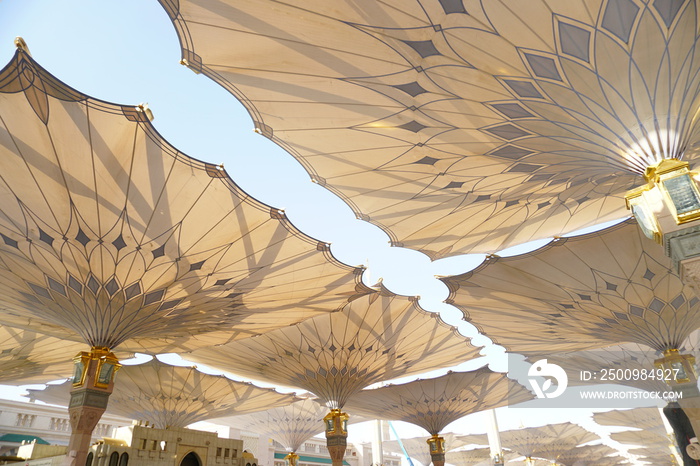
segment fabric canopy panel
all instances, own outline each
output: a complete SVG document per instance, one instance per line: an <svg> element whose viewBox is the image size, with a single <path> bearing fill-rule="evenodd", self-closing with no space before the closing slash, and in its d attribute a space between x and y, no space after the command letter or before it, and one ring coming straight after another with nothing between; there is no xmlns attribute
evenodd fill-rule
<svg viewBox="0 0 700 466"><path fill-rule="evenodd" d="M511 405L534 399L534 395L518 383L507 378L505 374L493 372L485 366L477 370L469 372L451 372L441 377L430 379L422 379L399 385L391 385L376 389L364 390L351 398L345 408L350 412L370 416L374 415L382 419L405 421L422 427L432 435L437 435L449 424L469 414L506 405Z"/></svg>
<svg viewBox="0 0 700 466"><path fill-rule="evenodd" d="M107 412L135 420L147 421L156 428L183 428L195 422L209 420L226 415L241 414L264 410L271 407L288 405L298 400L293 394L283 394L271 389L261 388L250 383L234 381L225 377L206 374L199 371L194 367L171 366L155 359L141 365L124 365L119 371L117 377L119 381L110 397ZM65 405L70 398L71 380L59 385L48 385L45 390L28 390L31 398L52 404Z"/></svg>
<svg viewBox="0 0 700 466"><path fill-rule="evenodd" d="M537 457L555 461L558 455L576 446L600 438L595 434L590 432L575 424L563 423L500 432L500 436L503 447L507 448L527 457Z"/></svg>
<svg viewBox="0 0 700 466"><path fill-rule="evenodd" d="M396 244L420 250L435 258L466 252L494 252L512 245L569 232L625 215L624 191L643 183L643 169L664 157L683 157L692 163L697 151L685 151L699 139L695 116L700 98L700 55L695 53L698 26L697 1L649 0L513 1L390 0L359 5L354 1L160 0L179 34L184 64L223 85L247 107L258 131L279 144L304 165L314 180L340 195L361 217L383 228Z"/></svg>
<svg viewBox="0 0 700 466"><path fill-rule="evenodd" d="M401 439L402 446L396 440L382 441L382 448L386 451L399 454L404 454L404 449L408 456L418 461L423 465L430 465L432 460L429 449L426 446L426 437L417 437L415 438ZM458 436L453 433L445 433L441 435L444 439L447 446L451 449L459 448L473 442L464 442L460 440L460 436ZM488 445L488 441L485 434L483 435L484 443L479 443L483 445Z"/></svg>
<svg viewBox="0 0 700 466"><path fill-rule="evenodd" d="M496 343L515 353L522 352L554 354L603 347L624 342L635 342L660 351L679 347L692 331L700 327L700 302L691 288L684 285L661 247L645 237L635 222L631 219L598 232L576 237L556 239L548 245L532 253L506 258L491 257L475 270L462 275L442 279L452 291L447 301L464 311L465 317Z"/></svg>
<svg viewBox="0 0 700 466"><path fill-rule="evenodd" d="M383 288L355 300L339 312L313 318L296 325L272 331L256 337L211 348L203 348L186 355L189 359L251 378L277 384L302 388L313 393L330 407L342 409L348 399L365 387L377 382L452 366L478 356L479 350L453 328L442 321L438 314L428 312L420 308L416 299L396 295Z"/></svg>
<svg viewBox="0 0 700 466"><path fill-rule="evenodd" d="M321 424L324 417L329 410L309 397L291 404L249 414L218 419L215 423L225 423L249 431L269 436L278 442L288 451L297 452L302 444L310 438L321 433L323 428ZM362 422L368 420L353 416L349 423Z"/></svg>
<svg viewBox="0 0 700 466"><path fill-rule="evenodd" d="M294 228L282 213L251 198L237 187L222 168L192 159L168 145L151 125L146 108L122 106L99 101L74 91L43 70L21 48L0 74L0 285L0 321L97 346L114 347L131 338L151 338L135 348L152 352L192 347L190 336L217 331L219 338L196 341L199 345L225 341L296 323L308 317L342 308L352 298L367 291L361 285L361 270L348 267L331 257L328 245L312 239Z"/></svg>
<svg viewBox="0 0 700 466"><path fill-rule="evenodd" d="M605 426L623 426L641 429L665 435L666 431L659 409L655 407L649 407L645 408L638 408L627 410L616 410L593 414L593 418L596 423Z"/></svg>
<svg viewBox="0 0 700 466"><path fill-rule="evenodd" d="M0 325L0 383L16 385L39 383L43 383L68 377L73 373L73 364L66 355L74 354L87 349L85 343L69 342L56 338L40 334L30 330L12 328L5 325ZM117 352L117 357L124 359L134 357L132 353Z"/></svg>

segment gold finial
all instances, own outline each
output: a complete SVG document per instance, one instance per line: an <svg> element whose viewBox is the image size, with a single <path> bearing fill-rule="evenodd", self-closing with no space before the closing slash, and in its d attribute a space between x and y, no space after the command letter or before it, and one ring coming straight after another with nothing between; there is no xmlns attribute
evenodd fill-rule
<svg viewBox="0 0 700 466"><path fill-rule="evenodd" d="M17 48L31 56L31 54L27 45L25 41L22 37L18 36L14 39L14 43Z"/></svg>
<svg viewBox="0 0 700 466"><path fill-rule="evenodd" d="M137 112L142 112L147 117L149 121L153 121L154 117L154 116L147 103L140 103L136 108Z"/></svg>

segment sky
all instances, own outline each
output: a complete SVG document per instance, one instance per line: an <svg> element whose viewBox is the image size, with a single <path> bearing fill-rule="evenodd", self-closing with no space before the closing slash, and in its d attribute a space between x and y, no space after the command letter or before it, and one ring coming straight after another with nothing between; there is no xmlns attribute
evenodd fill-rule
<svg viewBox="0 0 700 466"><path fill-rule="evenodd" d="M483 262L484 255L459 256L432 262L423 253L389 246L389 237L374 225L356 219L349 207L328 191L312 182L299 163L272 142L253 131L253 123L243 106L231 95L212 81L179 64L180 48L174 27L156 0L0 0L0 66L4 66L15 53L14 39L17 35L24 38L34 59L51 73L70 86L95 98L125 105L147 103L155 117L153 125L174 147L195 158L217 164L222 163L235 182L256 199L284 210L294 225L312 237L330 243L333 255L346 264L368 266L364 283L371 285L381 278L388 289L399 294L421 296L420 303L425 310L439 313L444 321L457 327L463 336L474 337L473 345L484 346L485 360L468 363L455 369L473 369L488 362L493 370L506 371L502 348L493 345L470 324L462 320L462 312L442 302L449 291L435 276L461 274ZM553 419L530 410L518 415L500 415L499 421L504 428L570 419L587 419L591 412L555 413ZM545 245L548 239L498 254L505 255L524 252ZM484 422L471 418L464 423L463 433L477 432Z"/></svg>

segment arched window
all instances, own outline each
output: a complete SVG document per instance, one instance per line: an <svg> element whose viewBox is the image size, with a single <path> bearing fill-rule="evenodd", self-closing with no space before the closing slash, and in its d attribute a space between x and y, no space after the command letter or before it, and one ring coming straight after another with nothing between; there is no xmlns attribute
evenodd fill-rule
<svg viewBox="0 0 700 466"><path fill-rule="evenodd" d="M86 459L86 466L92 466L94 456L93 452L89 452Z"/></svg>
<svg viewBox="0 0 700 466"><path fill-rule="evenodd" d="M128 466L129 457L128 453L124 452L120 457L119 466Z"/></svg>
<svg viewBox="0 0 700 466"><path fill-rule="evenodd" d="M195 452L190 452L183 458L180 464L180 466L202 466L200 460L198 456Z"/></svg>
<svg viewBox="0 0 700 466"><path fill-rule="evenodd" d="M110 455L109 466L118 466L119 460L119 454L116 452L114 452Z"/></svg>

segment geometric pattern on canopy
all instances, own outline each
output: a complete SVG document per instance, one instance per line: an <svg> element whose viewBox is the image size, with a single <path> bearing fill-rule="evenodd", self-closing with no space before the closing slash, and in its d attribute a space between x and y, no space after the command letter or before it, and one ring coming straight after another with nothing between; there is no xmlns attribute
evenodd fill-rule
<svg viewBox="0 0 700 466"><path fill-rule="evenodd" d="M544 352L553 354L597 348L627 342L642 344L659 351L679 347L694 330L700 327L700 301L691 288L683 283L662 248L644 236L634 220L628 220L601 231L574 237L556 239L539 250L513 257L490 256L475 270L458 276L442 278L450 289L448 302L463 310L466 319L474 324L486 335L512 352Z"/></svg>
<svg viewBox="0 0 700 466"><path fill-rule="evenodd" d="M610 381L611 377L619 371L637 371L655 374L654 360L663 357L661 353L645 346L632 343L626 343L598 349L578 351L567 353L554 353L546 355L548 363L558 364L567 373L569 385L575 386L598 385L604 383L608 383L627 386L652 392L663 392L668 391L668 385L658 377L624 377L624 372L622 376ZM596 377L585 381L581 376L581 370L590 370L598 373ZM544 356L540 353L535 356L528 356L528 361L535 362ZM605 375L609 376L607 381L602 380ZM608 370L607 374L602 372Z"/></svg>
<svg viewBox="0 0 700 466"><path fill-rule="evenodd" d="M658 408L654 407L646 407L644 408L638 408L627 410L616 410L593 414L593 420L598 424L605 426L623 426L641 429L647 431L666 435L666 430Z"/></svg>
<svg viewBox="0 0 700 466"><path fill-rule="evenodd" d="M283 394L271 389L258 387L250 383L234 381L221 375L211 375L200 372L194 367L185 367L168 365L155 358L147 363L136 365L124 365L118 372L119 383L115 385L114 391L110 397L106 412L136 420L147 421L155 428L183 428L193 423L239 413L244 414L278 406L284 406L299 400L292 394ZM68 405L72 382L69 380L61 385L49 385L43 390L28 390L31 398L53 404Z"/></svg>
<svg viewBox="0 0 700 466"><path fill-rule="evenodd" d="M395 244L420 250L435 258L466 252L492 252L534 239L554 236L625 215L623 192L640 183L644 168L662 157L682 157L692 162L699 152L686 150L699 140L696 115L700 98L697 0L627 0L511 1L389 0L357 6L355 1L260 2L256 0L160 0L179 34L184 64L221 84L246 106L258 131L280 145L302 163L313 179L342 197L359 216L385 229Z"/></svg>
<svg viewBox="0 0 700 466"><path fill-rule="evenodd" d="M332 257L328 246L299 232L282 212L256 201L235 185L222 168L192 158L174 149L156 132L143 108L122 106L93 99L66 86L42 68L21 48L0 74L0 322L98 346L115 347L130 338L163 338L182 342L185 350L190 336L218 330L218 342L296 323L308 317L337 310L363 292L360 269L349 268ZM155 352L160 348L152 341L139 347Z"/></svg>
<svg viewBox="0 0 700 466"><path fill-rule="evenodd" d="M500 436L503 447L514 451L524 456L544 458L555 461L557 456L576 446L600 438L595 434L590 432L575 424L567 423L562 423L501 432Z"/></svg>
<svg viewBox="0 0 700 466"><path fill-rule="evenodd" d="M430 466L431 460L430 452L426 445L426 437L414 437L416 438L401 439L401 446L397 440L383 441L382 448L386 451L399 454L404 454L404 449L406 454L420 463L425 466ZM461 441L457 435L453 433L446 433L439 435L444 438L447 449L455 449L470 444ZM488 441L485 434L483 436L483 445L488 445Z"/></svg>
<svg viewBox="0 0 700 466"><path fill-rule="evenodd" d="M354 300L341 311L312 318L298 324L269 332L259 336L210 348L203 348L186 355L188 359L253 379L302 389L312 392L331 408L342 408L350 397L373 383L455 365L478 356L479 349L472 346L469 341L441 319L438 314L425 311L418 304L417 299L396 295L383 288Z"/></svg>
<svg viewBox="0 0 700 466"><path fill-rule="evenodd" d="M486 366L470 372L450 372L443 376L431 379L422 379L399 385L391 385L375 389L364 390L356 394L347 402L346 409L350 412L392 420L399 420L420 426L433 435L438 435L447 425L469 414L506 405L512 405L533 399L534 395L520 384L507 378L505 374L493 372ZM457 448L447 444L446 449Z"/></svg>
<svg viewBox="0 0 700 466"><path fill-rule="evenodd" d="M40 334L30 330L13 328L0 324L0 383L17 385L43 383L72 376L73 370L73 363L67 356L87 349L85 343L69 342L53 337ZM117 357L121 359L127 359L134 356L130 353L118 352Z"/></svg>
<svg viewBox="0 0 700 466"><path fill-rule="evenodd" d="M310 397L290 404L253 413L217 419L216 423L231 425L244 430L266 435L280 443L287 451L297 452L302 444L310 438L322 432L322 420L329 410ZM352 423L367 421L362 418L353 416Z"/></svg>

